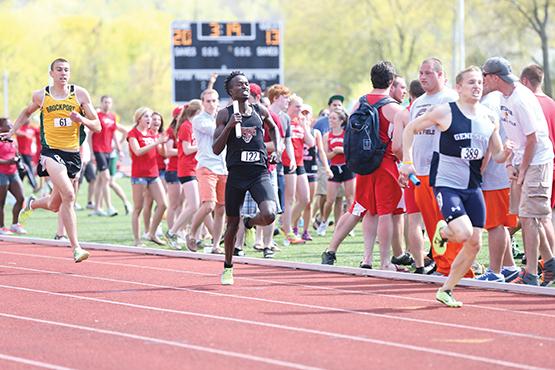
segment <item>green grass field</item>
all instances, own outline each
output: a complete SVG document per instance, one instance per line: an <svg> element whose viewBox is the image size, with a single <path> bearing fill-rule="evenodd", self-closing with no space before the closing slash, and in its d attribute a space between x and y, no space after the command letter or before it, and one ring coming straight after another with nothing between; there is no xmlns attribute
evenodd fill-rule
<svg viewBox="0 0 555 370"><path fill-rule="evenodd" d="M119 216L111 217L95 217L89 216L90 210L85 209L77 212L79 238L81 241L127 245L133 245L130 215L124 215L123 204L112 191L113 204L119 212ZM334 228L330 226L326 237L317 237L315 231L311 229L314 240L304 245L298 245L286 247L282 247L282 236L275 237L282 250L275 255L274 259L312 263L320 263L320 256L328 244ZM337 254L337 265L344 266L358 267L363 255L363 248L362 231L359 223L356 229L356 235L352 237L348 236L343 243ZM27 221L25 228L29 231L29 236L52 239L56 232L57 216L53 213L37 209ZM484 232L484 245L478 257L479 262L486 265L488 260L487 243L487 234ZM129 178L122 178L117 181L126 192L131 201L131 187ZM78 203L85 207L86 201L87 184L85 182L78 195ZM250 248L245 248L246 255L250 257L262 257L262 253ZM374 249L374 266L379 266L379 249L377 244ZM9 225L11 221L10 206L6 205L5 210L6 224ZM160 248L152 242L144 242L150 247ZM519 232L517 239L522 246Z"/></svg>

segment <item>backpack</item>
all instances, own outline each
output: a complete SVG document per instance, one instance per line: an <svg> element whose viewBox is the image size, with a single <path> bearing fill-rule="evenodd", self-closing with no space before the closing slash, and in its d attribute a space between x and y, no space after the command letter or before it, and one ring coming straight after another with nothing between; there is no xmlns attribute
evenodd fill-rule
<svg viewBox="0 0 555 370"><path fill-rule="evenodd" d="M343 147L347 165L350 170L357 174L364 175L370 174L379 167L383 159L388 143L384 143L379 136L379 130L380 126L378 109L387 104L392 103L396 103L396 101L389 97L385 97L374 104L369 104L366 95L359 99L360 104L356 111L350 115L345 131Z"/></svg>

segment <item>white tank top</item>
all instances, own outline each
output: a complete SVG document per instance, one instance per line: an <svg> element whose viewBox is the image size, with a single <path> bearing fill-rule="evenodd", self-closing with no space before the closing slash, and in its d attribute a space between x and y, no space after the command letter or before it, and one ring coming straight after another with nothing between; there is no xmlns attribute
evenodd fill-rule
<svg viewBox="0 0 555 370"><path fill-rule="evenodd" d="M429 176L430 172L430 167L434 150L436 149L439 143L437 133L435 126L414 134L413 159L417 176ZM424 94L414 101L410 109L410 121L412 121L425 113L430 107L458 100L458 94L453 90L447 87L433 95Z"/></svg>

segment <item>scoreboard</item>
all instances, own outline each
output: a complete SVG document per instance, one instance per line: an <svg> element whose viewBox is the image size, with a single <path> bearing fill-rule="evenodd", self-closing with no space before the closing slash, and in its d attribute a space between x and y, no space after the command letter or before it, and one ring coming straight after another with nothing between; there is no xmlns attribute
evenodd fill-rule
<svg viewBox="0 0 555 370"><path fill-rule="evenodd" d="M202 91L207 88L208 81L212 73L219 73L214 87L223 99L227 96L223 83L226 76L233 70L239 70L245 74L250 82L258 83L263 90L273 84L282 82L283 70L281 41L282 39L281 24L277 22L204 22L174 21L171 26L172 40L172 48L173 99L175 103L181 103L195 98L199 98Z"/></svg>

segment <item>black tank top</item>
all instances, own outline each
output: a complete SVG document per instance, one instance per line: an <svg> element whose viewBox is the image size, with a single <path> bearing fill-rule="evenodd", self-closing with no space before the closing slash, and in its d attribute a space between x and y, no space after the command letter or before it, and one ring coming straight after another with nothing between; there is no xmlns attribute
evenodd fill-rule
<svg viewBox="0 0 555 370"><path fill-rule="evenodd" d="M267 168L267 154L266 147L264 143L264 138L263 123L260 116L259 105L251 105L252 111L250 116L242 115L243 119L241 124L242 136L237 138L233 129L229 136L227 143L226 164L228 169L238 166L243 168L251 166L258 168ZM227 106L228 117L233 116L233 106Z"/></svg>

